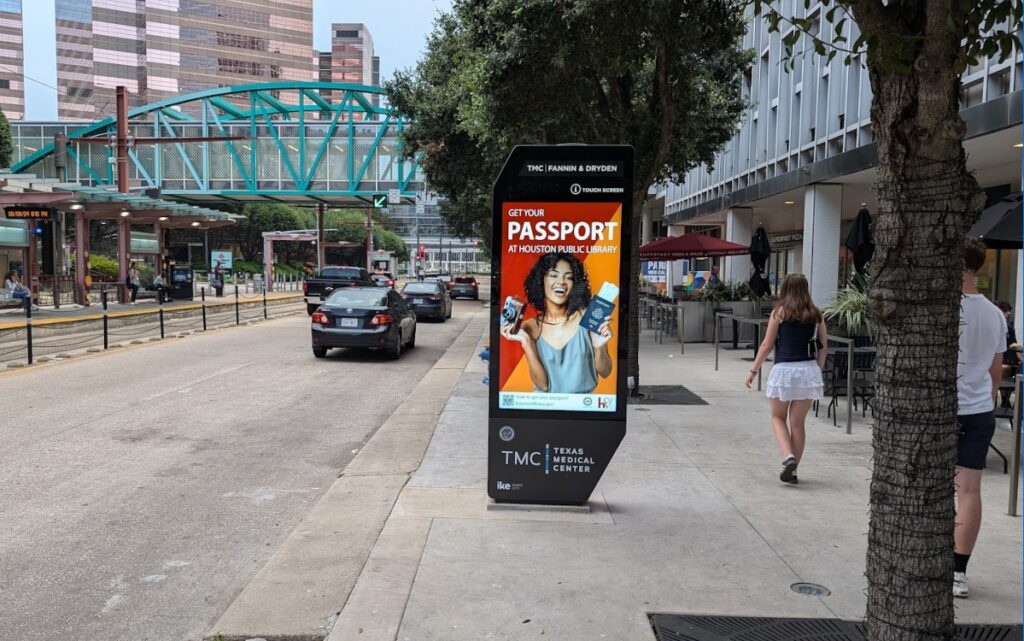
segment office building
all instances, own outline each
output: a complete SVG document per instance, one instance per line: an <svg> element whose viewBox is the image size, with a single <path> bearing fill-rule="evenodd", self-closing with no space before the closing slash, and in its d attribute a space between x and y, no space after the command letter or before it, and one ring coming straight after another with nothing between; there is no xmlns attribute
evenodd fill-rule
<svg viewBox="0 0 1024 641"><path fill-rule="evenodd" d="M380 58L374 55L374 48L372 36L368 28L363 23L336 23L332 25L331 52L319 52L319 77L321 81L328 82L380 86ZM374 105L379 105L379 96L374 95L372 101Z"/></svg>
<svg viewBox="0 0 1024 641"><path fill-rule="evenodd" d="M281 80L314 80L316 76L312 45L312 0L267 0L257 3L246 0L57 0L57 74L60 91L57 110L61 119L93 120L110 115L114 107L114 92L117 85L127 86L131 107L215 87Z"/></svg>
<svg viewBox="0 0 1024 641"><path fill-rule="evenodd" d="M24 118L25 101L24 96L24 59L22 11L22 0L0 0L0 73L0 108L9 120L20 120Z"/></svg>
<svg viewBox="0 0 1024 641"><path fill-rule="evenodd" d="M742 47L754 51L754 60L742 79L743 96L752 106L742 117L737 134L715 158L711 171L704 166L689 172L682 183L669 185L649 207L644 220L644 241L655 237L655 223L667 224L670 235L708 229L727 240L749 245L752 233L761 225L768 231L773 253L769 265L773 289L789 271L808 275L815 303L823 306L847 280L852 260L840 246L863 202L871 213L878 212L874 191L877 157L870 118L872 94L863 56L847 65L840 54L830 64L816 54L800 56L791 71L784 62L780 33L771 33L763 20L751 18ZM1007 60L988 59L964 72L961 105L967 128L968 165L992 202L1021 189L1022 57L1019 49ZM993 298L1019 299L1019 251L991 252L985 291ZM743 256L722 260L726 281L746 281L752 271L749 257ZM808 10L799 2L787 4L799 18L811 17L820 33L834 33L818 3ZM844 32L848 42L856 42L858 35L854 21L846 21ZM675 265L675 285L685 284L680 265Z"/></svg>

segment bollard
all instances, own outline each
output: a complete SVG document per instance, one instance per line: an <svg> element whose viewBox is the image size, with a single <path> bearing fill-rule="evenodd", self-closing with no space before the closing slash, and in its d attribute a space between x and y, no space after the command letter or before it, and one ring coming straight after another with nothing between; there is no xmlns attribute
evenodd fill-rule
<svg viewBox="0 0 1024 641"><path fill-rule="evenodd" d="M239 296L239 290L237 285L238 284L234 285L235 302L236 322L236 326L240 324Z"/></svg>
<svg viewBox="0 0 1024 641"><path fill-rule="evenodd" d="M105 350L109 349L108 327L108 293L106 289L102 289L101 292L101 300L103 311L102 323L103 329L103 349Z"/></svg>
<svg viewBox="0 0 1024 641"><path fill-rule="evenodd" d="M266 321L268 318L267 306L266 289L265 285L262 289L263 309L263 314Z"/></svg>
<svg viewBox="0 0 1024 641"><path fill-rule="evenodd" d="M203 330L204 332L207 331L207 319L205 302L206 298L206 287L201 288L201 310Z"/></svg>
<svg viewBox="0 0 1024 641"><path fill-rule="evenodd" d="M164 302L161 294L158 290L159 319L160 333L161 340L165 338L164 311L163 306Z"/></svg>
<svg viewBox="0 0 1024 641"><path fill-rule="evenodd" d="M27 359L29 365L33 364L33 351L32 328L32 302L30 297L24 299L25 304L26 320Z"/></svg>

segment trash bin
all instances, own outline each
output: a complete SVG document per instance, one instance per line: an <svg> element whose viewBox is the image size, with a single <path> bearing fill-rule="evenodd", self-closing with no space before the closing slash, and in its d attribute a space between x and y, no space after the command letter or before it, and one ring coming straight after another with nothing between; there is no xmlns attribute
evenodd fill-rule
<svg viewBox="0 0 1024 641"><path fill-rule="evenodd" d="M170 281L168 291L169 298L173 300L194 300L193 272L191 268L186 266L172 266L170 269Z"/></svg>

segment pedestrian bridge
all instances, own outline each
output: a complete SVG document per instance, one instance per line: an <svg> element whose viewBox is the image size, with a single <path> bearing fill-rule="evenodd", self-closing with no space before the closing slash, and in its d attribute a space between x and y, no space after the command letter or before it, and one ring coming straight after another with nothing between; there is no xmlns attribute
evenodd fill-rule
<svg viewBox="0 0 1024 641"><path fill-rule="evenodd" d="M129 152L132 190L159 189L162 198L205 204L270 201L298 204L367 205L373 194L397 190L406 201L424 188L416 159L402 159L400 137L404 124L389 107L380 105L382 88L342 83L308 82L274 82L218 88L173 98L128 110L129 132L134 141ZM13 170L98 187L116 185L115 152L107 140L117 132L114 117L93 123L12 123L15 151ZM61 132L68 138L64 163L55 152L54 136Z"/></svg>

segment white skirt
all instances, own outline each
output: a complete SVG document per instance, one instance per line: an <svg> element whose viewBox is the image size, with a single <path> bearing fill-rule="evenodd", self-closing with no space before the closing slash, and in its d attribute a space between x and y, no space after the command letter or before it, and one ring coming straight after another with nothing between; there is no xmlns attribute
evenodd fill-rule
<svg viewBox="0 0 1024 641"><path fill-rule="evenodd" d="M769 374L765 388L765 395L769 398L774 398L784 402L799 400L819 400L823 394L823 382L822 373L816 361L810 361L775 363Z"/></svg>

